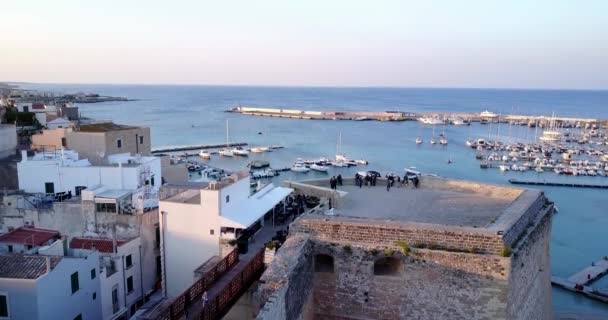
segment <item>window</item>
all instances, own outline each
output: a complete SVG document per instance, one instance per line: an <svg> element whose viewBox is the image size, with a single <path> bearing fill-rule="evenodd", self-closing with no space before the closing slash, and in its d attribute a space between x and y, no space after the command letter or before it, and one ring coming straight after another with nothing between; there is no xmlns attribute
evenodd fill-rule
<svg viewBox="0 0 608 320"><path fill-rule="evenodd" d="M34 247L32 245L27 245L27 250L30 250Z"/></svg>
<svg viewBox="0 0 608 320"><path fill-rule="evenodd" d="M82 320L82 315L80 314L73 319L75 320Z"/></svg>
<svg viewBox="0 0 608 320"><path fill-rule="evenodd" d="M210 235L214 235L214 229L210 229Z"/></svg>
<svg viewBox="0 0 608 320"><path fill-rule="evenodd" d="M67 147L67 142L65 137L62 137L61 139L61 143L63 147Z"/></svg>
<svg viewBox="0 0 608 320"><path fill-rule="evenodd" d="M94 292L92 296L92 299L95 300L96 300L96 292Z"/></svg>
<svg viewBox="0 0 608 320"><path fill-rule="evenodd" d="M8 302L8 296L5 294L0 294L0 317L9 317Z"/></svg>
<svg viewBox="0 0 608 320"><path fill-rule="evenodd" d="M156 239L155 244L155 248L160 248L161 237L160 234L160 229L159 225L156 225L155 228L155 237Z"/></svg>
<svg viewBox="0 0 608 320"><path fill-rule="evenodd" d="M52 182L45 182L45 193L50 193L50 194L54 193L54 183Z"/></svg>
<svg viewBox="0 0 608 320"><path fill-rule="evenodd" d="M331 256L324 254L319 254L315 256L314 272L318 272L333 273L334 271L334 258Z"/></svg>
<svg viewBox="0 0 608 320"><path fill-rule="evenodd" d="M117 285L115 285L112 290L112 299L113 313L115 313L119 311L119 302L118 293L118 289Z"/></svg>
<svg viewBox="0 0 608 320"><path fill-rule="evenodd" d="M150 180L152 181L150 182L153 187L155 184L154 176L152 176Z"/></svg>
<svg viewBox="0 0 608 320"><path fill-rule="evenodd" d="M374 275L398 275L401 271L401 262L399 259L392 257L387 257L377 260L374 264Z"/></svg>
<svg viewBox="0 0 608 320"><path fill-rule="evenodd" d="M144 137L143 136L139 136L139 143L142 144L144 143Z"/></svg>
<svg viewBox="0 0 608 320"><path fill-rule="evenodd" d="M71 284L72 294L73 294L79 290L79 281L78 272L76 272L71 275Z"/></svg>
<svg viewBox="0 0 608 320"><path fill-rule="evenodd" d="M132 255L127 255L125 260L126 268L127 269L131 268L133 264L132 261Z"/></svg>
<svg viewBox="0 0 608 320"><path fill-rule="evenodd" d="M96 269L91 269L90 273L91 275L91 279L95 279L96 277Z"/></svg>
<svg viewBox="0 0 608 320"><path fill-rule="evenodd" d="M82 190L84 190L88 187L84 186L76 186L75 189L75 194L76 196L80 196L82 192Z"/></svg>
<svg viewBox="0 0 608 320"><path fill-rule="evenodd" d="M226 203L229 203L230 197L229 199L229 195L227 195L226 198Z"/></svg>
<svg viewBox="0 0 608 320"><path fill-rule="evenodd" d="M134 288L133 281L133 277L131 276L127 278L127 293L129 293L133 292Z"/></svg>
<svg viewBox="0 0 608 320"><path fill-rule="evenodd" d="M96 208L97 212L101 212L116 213L116 204L114 203L96 203Z"/></svg>
<svg viewBox="0 0 608 320"><path fill-rule="evenodd" d="M122 146L122 140L120 139L118 139L116 140L117 144L117 148L121 148Z"/></svg>
<svg viewBox="0 0 608 320"><path fill-rule="evenodd" d="M8 252L11 253L13 252L13 246L12 245L8 245Z"/></svg>

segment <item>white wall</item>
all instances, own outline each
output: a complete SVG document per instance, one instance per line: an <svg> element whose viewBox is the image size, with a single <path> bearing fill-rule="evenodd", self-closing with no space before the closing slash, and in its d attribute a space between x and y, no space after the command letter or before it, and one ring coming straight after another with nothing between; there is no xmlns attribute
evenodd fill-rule
<svg viewBox="0 0 608 320"><path fill-rule="evenodd" d="M75 186L85 186L90 187L101 184L110 189L137 189L139 185L138 167L89 166L85 167L66 167L62 166L55 160L30 160L19 162L17 166L18 172L19 188L27 192L45 192L45 182L53 182L55 186L55 192L70 191L75 195Z"/></svg>
<svg viewBox="0 0 608 320"><path fill-rule="evenodd" d="M38 301L38 297L36 293L36 280L0 278L0 293L8 295L9 315L11 319L38 319L38 309L36 306Z"/></svg>
<svg viewBox="0 0 608 320"><path fill-rule="evenodd" d="M221 212L234 205L237 205L241 201L245 201L249 198L250 192L250 178L246 177L230 185L220 189L220 202ZM229 196L229 202L226 202L226 196Z"/></svg>
<svg viewBox="0 0 608 320"><path fill-rule="evenodd" d="M17 144L17 140L16 127L13 125L4 124L0 124L0 158L6 157L6 156L14 154Z"/></svg>
<svg viewBox="0 0 608 320"><path fill-rule="evenodd" d="M122 263L122 258L119 256L112 256L111 259L114 259L115 264L117 267L117 271L108 277L108 270L104 269L100 274L100 283L102 319L106 320L111 319L116 315L122 314L126 310L128 310L124 302L125 301L124 296L125 284L123 281L123 268L120 267ZM115 285L118 289L118 311L115 313L113 312L112 291Z"/></svg>
<svg viewBox="0 0 608 320"><path fill-rule="evenodd" d="M219 243L220 229L217 209L219 192L215 191L201 190L201 202L205 205L179 203L160 201L161 251L163 262L163 283L168 297L176 297L194 283L194 270L213 256L219 254ZM210 234L210 229L214 229L214 235Z"/></svg>
<svg viewBox="0 0 608 320"><path fill-rule="evenodd" d="M38 307L40 320L69 319L74 319L77 315L82 314L82 319L99 319L101 315L99 268L99 254L96 252L92 252L85 258L64 257L57 265L53 271L39 278L37 282ZM78 272L80 289L72 294L70 276L74 272ZM91 279L91 269L95 269L96 276L95 279ZM96 293L96 299L93 299L93 293Z"/></svg>
<svg viewBox="0 0 608 320"><path fill-rule="evenodd" d="M129 308L135 303L143 297L142 286L142 267L140 257L140 253L139 249L141 244L140 238L136 238L117 248L117 252L122 258L122 265L125 274L124 277L125 281L124 285L126 290L126 282L129 277L133 277L133 286L134 290L130 293L126 291L127 302L127 308ZM132 260L132 266L127 269L126 266L126 257L131 254Z"/></svg>

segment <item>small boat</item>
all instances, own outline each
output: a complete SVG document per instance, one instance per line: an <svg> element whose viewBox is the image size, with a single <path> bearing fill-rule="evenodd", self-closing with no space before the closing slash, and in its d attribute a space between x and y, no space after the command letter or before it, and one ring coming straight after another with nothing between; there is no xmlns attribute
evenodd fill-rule
<svg viewBox="0 0 608 320"><path fill-rule="evenodd" d="M500 171L505 172L505 171L509 171L510 170L508 166L506 165L500 165L499 167Z"/></svg>
<svg viewBox="0 0 608 320"><path fill-rule="evenodd" d="M366 160L358 159L360 160L355 160L356 165L357 164L364 165L368 165L368 161Z"/></svg>
<svg viewBox="0 0 608 320"><path fill-rule="evenodd" d="M471 139L467 139L466 144L469 147L474 148L476 147L476 143L472 140Z"/></svg>
<svg viewBox="0 0 608 320"><path fill-rule="evenodd" d="M421 137L417 137L415 141L417 145L418 144L422 144L423 142L422 138Z"/></svg>
<svg viewBox="0 0 608 320"><path fill-rule="evenodd" d="M326 172L328 171L328 167L323 165L317 164L316 163L311 165L310 164L310 169L316 171L322 172Z"/></svg>
<svg viewBox="0 0 608 320"><path fill-rule="evenodd" d="M270 164L268 161L260 160L255 160L251 162L250 162L249 166L254 169L256 169L265 168L270 166Z"/></svg>
<svg viewBox="0 0 608 320"><path fill-rule="evenodd" d="M249 155L249 151L241 147L235 147L230 150L234 155L243 156L247 156Z"/></svg>
<svg viewBox="0 0 608 320"><path fill-rule="evenodd" d="M331 165L337 167L349 167L349 166L346 162L340 161L335 161L331 162Z"/></svg>
<svg viewBox="0 0 608 320"><path fill-rule="evenodd" d="M442 136L440 139L439 143L442 145L447 145L448 143L447 137L446 139L445 136Z"/></svg>
<svg viewBox="0 0 608 320"><path fill-rule="evenodd" d="M543 167L537 166L535 169L536 172L538 173L542 173L545 171L541 168Z"/></svg>
<svg viewBox="0 0 608 320"><path fill-rule="evenodd" d="M210 159L211 157L211 153L203 150L202 149L199 153L200 158L205 159Z"/></svg>
<svg viewBox="0 0 608 320"><path fill-rule="evenodd" d="M436 142L435 138L431 138L429 142L432 144L436 144Z"/></svg>
<svg viewBox="0 0 608 320"><path fill-rule="evenodd" d="M292 166L290 169L291 171L305 173L309 171L310 169L305 166L304 163L296 161Z"/></svg>
<svg viewBox="0 0 608 320"><path fill-rule="evenodd" d="M222 149L217 153L221 156L229 157L233 157L234 155L231 149L225 148L223 149Z"/></svg>
<svg viewBox="0 0 608 320"><path fill-rule="evenodd" d="M270 149L267 147L254 147L249 150L253 153L262 153L267 151Z"/></svg>

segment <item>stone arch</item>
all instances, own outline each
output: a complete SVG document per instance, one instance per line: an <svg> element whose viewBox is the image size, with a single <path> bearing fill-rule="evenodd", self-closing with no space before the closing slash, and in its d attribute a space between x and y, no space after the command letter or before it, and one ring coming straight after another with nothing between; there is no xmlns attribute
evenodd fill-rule
<svg viewBox="0 0 608 320"><path fill-rule="evenodd" d="M402 263L400 259L393 257L384 257L375 261L374 266L374 275L385 276L395 276L401 274L402 270Z"/></svg>
<svg viewBox="0 0 608 320"><path fill-rule="evenodd" d="M334 259L332 256L325 254L316 254L314 258L314 271L317 272L334 273Z"/></svg>

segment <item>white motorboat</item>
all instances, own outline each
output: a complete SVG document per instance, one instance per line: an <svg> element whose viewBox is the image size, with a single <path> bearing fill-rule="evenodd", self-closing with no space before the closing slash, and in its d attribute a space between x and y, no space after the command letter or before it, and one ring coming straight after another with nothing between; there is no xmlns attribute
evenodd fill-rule
<svg viewBox="0 0 608 320"><path fill-rule="evenodd" d="M299 172L304 173L308 172L310 169L305 166L304 163L300 162L295 162L292 166L290 170L295 172Z"/></svg>
<svg viewBox="0 0 608 320"><path fill-rule="evenodd" d="M337 167L346 167L350 166L346 163L341 161L335 161L331 162L331 165Z"/></svg>
<svg viewBox="0 0 608 320"><path fill-rule="evenodd" d="M223 149L222 149L217 153L221 156L229 157L233 157L234 155L234 154L231 149L225 148Z"/></svg>
<svg viewBox="0 0 608 320"><path fill-rule="evenodd" d="M211 153L207 151L201 150L199 153L199 157L203 159L210 159L211 157Z"/></svg>
<svg viewBox="0 0 608 320"><path fill-rule="evenodd" d="M476 143L472 140L469 138L468 140L467 138L466 144L468 147L472 147L472 148L476 147Z"/></svg>
<svg viewBox="0 0 608 320"><path fill-rule="evenodd" d="M440 144L443 145L447 145L448 143L448 141L446 137L444 136L442 136L439 141Z"/></svg>
<svg viewBox="0 0 608 320"><path fill-rule="evenodd" d="M234 155L243 156L247 156L249 155L249 151L241 147L235 147L230 150Z"/></svg>
<svg viewBox="0 0 608 320"><path fill-rule="evenodd" d="M538 166L535 168L535 171L538 173L543 173L544 171L544 169L542 167Z"/></svg>
<svg viewBox="0 0 608 320"><path fill-rule="evenodd" d="M267 147L254 147L249 150L253 153L261 153L266 152L270 149Z"/></svg>
<svg viewBox="0 0 608 320"><path fill-rule="evenodd" d="M487 110L484 111L480 113L480 115L481 118L496 118L498 115L494 113Z"/></svg>
<svg viewBox="0 0 608 320"><path fill-rule="evenodd" d="M499 167L500 171L505 172L505 171L509 171L509 169L510 171L509 166L505 165L500 165Z"/></svg>
<svg viewBox="0 0 608 320"><path fill-rule="evenodd" d="M455 119L452 119L451 123L454 125L464 125L465 123L462 119L458 118L453 118Z"/></svg>
<svg viewBox="0 0 608 320"><path fill-rule="evenodd" d="M367 160L359 159L354 161L356 162L356 164L364 165L368 165L368 161Z"/></svg>
<svg viewBox="0 0 608 320"><path fill-rule="evenodd" d="M476 145L479 146L485 146L486 144L485 140L480 138L479 140L478 138Z"/></svg>
<svg viewBox="0 0 608 320"><path fill-rule="evenodd" d="M431 143L429 144L436 144L436 141L434 137L432 138L431 138L429 142Z"/></svg>
<svg viewBox="0 0 608 320"><path fill-rule="evenodd" d="M422 144L423 142L422 138L421 137L417 137L415 142L417 143L415 144Z"/></svg>
<svg viewBox="0 0 608 320"><path fill-rule="evenodd" d="M310 165L310 169L316 171L322 172L326 172L328 171L328 167L323 165L320 165L315 163L315 164Z"/></svg>
<svg viewBox="0 0 608 320"><path fill-rule="evenodd" d="M433 125L442 124L445 122L439 119L440 118L432 117L422 117L417 120L425 124Z"/></svg>

